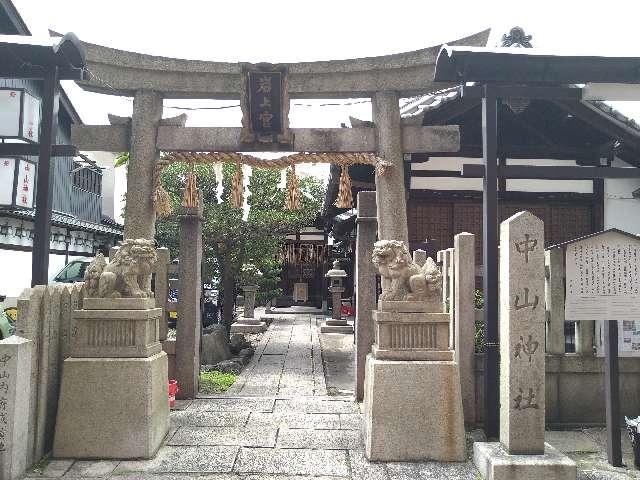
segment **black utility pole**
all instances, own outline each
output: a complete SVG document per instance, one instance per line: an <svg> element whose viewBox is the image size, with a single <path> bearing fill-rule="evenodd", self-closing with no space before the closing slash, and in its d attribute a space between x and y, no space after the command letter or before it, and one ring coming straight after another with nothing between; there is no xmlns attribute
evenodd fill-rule
<svg viewBox="0 0 640 480"><path fill-rule="evenodd" d="M483 266L484 270L483 281L485 337L484 378L485 405L484 412L485 431L487 438L496 438L499 434L499 416L500 412L499 385L498 303L498 287L499 283L498 272L498 240L497 149L497 110L498 100L493 86L484 86L482 100L483 159L485 171L483 182Z"/></svg>
<svg viewBox="0 0 640 480"><path fill-rule="evenodd" d="M605 387L606 409L607 443L607 448L608 462L615 467L619 467L623 466L621 448L620 421L619 381L618 354L618 322L614 320L606 320L604 324L605 368Z"/></svg>
<svg viewBox="0 0 640 480"><path fill-rule="evenodd" d="M43 80L42 120L39 141L39 155L37 171L36 200L32 262L32 286L48 284L48 276L53 187L52 146L55 142L57 133L58 123L59 95L60 91L58 73L58 67L52 66L45 72Z"/></svg>

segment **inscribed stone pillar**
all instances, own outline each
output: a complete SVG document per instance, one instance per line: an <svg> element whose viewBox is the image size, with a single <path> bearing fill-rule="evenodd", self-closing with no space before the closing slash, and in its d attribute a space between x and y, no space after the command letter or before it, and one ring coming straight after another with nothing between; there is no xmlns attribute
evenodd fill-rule
<svg viewBox="0 0 640 480"><path fill-rule="evenodd" d="M162 97L160 93L148 90L140 90L135 93L131 126L131 137L130 156L128 165L126 202L125 209L125 225L124 238L138 238L153 239L155 235L155 214L152 200L154 171L159 153L156 147L157 131L162 114Z"/></svg>
<svg viewBox="0 0 640 480"><path fill-rule="evenodd" d="M413 252L413 261L421 267L426 263L427 255L426 251L425 251L421 249L418 249Z"/></svg>
<svg viewBox="0 0 640 480"><path fill-rule="evenodd" d="M29 444L29 424L28 420L30 409L31 395L30 391L33 350L33 341L15 335L0 341L0 400L0 419L0 476L0 480L13 480L22 476L29 465L26 460L32 456L28 454Z"/></svg>
<svg viewBox="0 0 640 480"><path fill-rule="evenodd" d="M247 286L243 286L242 288L244 295L244 305L243 307L244 311L243 315L245 319L253 319L255 312L255 303L256 295L258 287L254 285L249 285Z"/></svg>
<svg viewBox="0 0 640 480"><path fill-rule="evenodd" d="M475 236L470 233L461 233L454 236L454 294L455 336L454 342L455 346L455 359L459 366L463 407L465 423L475 423L475 417L475 317Z"/></svg>
<svg viewBox="0 0 640 480"><path fill-rule="evenodd" d="M202 253L202 217L203 209L201 199L198 207L189 208L184 207L180 216L181 235L180 240L179 271L178 317L176 337L176 377L180 389L177 397L183 399L195 398L198 392L200 364L201 310L201 302L202 284L201 275Z"/></svg>
<svg viewBox="0 0 640 480"><path fill-rule="evenodd" d="M372 313L376 305L376 270L371 260L374 244L376 240L377 223L376 214L376 200L375 191L358 192L357 201L357 207L356 268L356 317L355 321L356 365L356 400L361 401L364 395L365 365L367 356L371 351L375 335Z"/></svg>
<svg viewBox="0 0 640 480"><path fill-rule="evenodd" d="M544 454L545 404L545 353L544 349L545 329L544 288L544 225L542 221L527 211L516 214L502 223L500 229L500 351L501 366L500 393L500 440L508 454Z"/></svg>
<svg viewBox="0 0 640 480"><path fill-rule="evenodd" d="M545 251L545 296L546 310L548 313L548 327L546 345L546 349L547 353L560 355L565 353L564 322L565 324L565 299L564 276L564 251L560 248L555 248L550 250Z"/></svg>
<svg viewBox="0 0 640 480"><path fill-rule="evenodd" d="M156 249L157 257L157 261L155 267L155 288L154 292L155 298L155 303L156 307L164 309L159 326L159 338L161 342L166 340L168 331L166 305L168 298L168 265L170 262L170 254L168 248L164 247Z"/></svg>
<svg viewBox="0 0 640 480"><path fill-rule="evenodd" d="M373 119L376 127L377 139L377 152L380 157L391 164L384 175L375 175L378 225L378 238L386 240L401 240L408 244L408 236L404 171L401 131L401 121L399 109L399 97L397 92L385 91L376 93L373 98Z"/></svg>

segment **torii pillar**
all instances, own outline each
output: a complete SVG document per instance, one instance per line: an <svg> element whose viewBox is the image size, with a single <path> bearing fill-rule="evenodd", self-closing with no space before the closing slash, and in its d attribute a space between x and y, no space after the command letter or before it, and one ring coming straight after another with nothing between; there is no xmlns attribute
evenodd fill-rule
<svg viewBox="0 0 640 480"><path fill-rule="evenodd" d="M375 175L378 225L378 238L386 240L400 240L408 244L408 234L404 172L401 122L398 93L393 91L375 92L372 100L373 106L373 119L376 126L377 138L377 151L379 156L392 165L384 175Z"/></svg>
<svg viewBox="0 0 640 480"><path fill-rule="evenodd" d="M131 126L131 136L130 155L127 176L127 200L125 206L124 238L136 238L154 239L155 233L155 214L153 204L154 174L159 152L156 146L158 128L162 115L163 98L161 94L155 91L147 90L140 90L135 93Z"/></svg>

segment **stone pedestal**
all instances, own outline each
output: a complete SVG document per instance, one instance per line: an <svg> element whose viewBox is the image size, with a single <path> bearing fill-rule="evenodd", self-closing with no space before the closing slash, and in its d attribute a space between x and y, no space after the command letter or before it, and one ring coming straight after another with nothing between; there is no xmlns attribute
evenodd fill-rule
<svg viewBox="0 0 640 480"><path fill-rule="evenodd" d="M577 479L577 467L574 461L548 444L544 443L544 454L536 455L509 455L501 443L495 442L475 442L474 447L474 462L480 473L486 480L564 480Z"/></svg>
<svg viewBox="0 0 640 480"><path fill-rule="evenodd" d="M442 361L380 360L369 354L366 361L364 403L364 417L363 432L366 457L372 461L465 461L465 436L458 366L452 361Z"/></svg>
<svg viewBox="0 0 640 480"><path fill-rule="evenodd" d="M152 458L168 432L169 424L167 355L159 349L158 324L162 310L154 307L154 299L84 299L83 309L73 312L77 331L72 348L72 357L64 361L53 451L54 458Z"/></svg>
<svg viewBox="0 0 640 480"><path fill-rule="evenodd" d="M327 319L321 326L321 333L334 333L353 334L354 332L353 326L347 322L347 320L342 318L341 312L342 300L342 294L346 289L343 287L337 287L329 287L329 291L332 296L332 315L331 319Z"/></svg>
<svg viewBox="0 0 640 480"><path fill-rule="evenodd" d="M376 342L367 358L365 372L364 408L365 414L363 432L366 457L372 461L465 461L465 438L463 412L458 365L453 360L453 352L448 350L449 336L449 315L445 313L432 313L424 302L379 302L378 309L374 313Z"/></svg>
<svg viewBox="0 0 640 480"><path fill-rule="evenodd" d="M266 322L260 320L260 318L255 318L255 298L258 290L258 286L254 285L244 286L242 288L244 294L244 315L236 320L231 326L230 333L260 333L267 330Z"/></svg>
<svg viewBox="0 0 640 480"><path fill-rule="evenodd" d="M263 332L267 330L266 322L262 321L258 319L252 318L239 317L237 321L232 324L230 329L230 333L259 333Z"/></svg>

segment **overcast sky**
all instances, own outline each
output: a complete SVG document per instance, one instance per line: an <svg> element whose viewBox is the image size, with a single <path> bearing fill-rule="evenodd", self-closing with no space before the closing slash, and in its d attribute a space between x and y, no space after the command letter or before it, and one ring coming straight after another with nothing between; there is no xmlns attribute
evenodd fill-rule
<svg viewBox="0 0 640 480"><path fill-rule="evenodd" d="M217 0L171 0L13 0L34 35L45 34L48 28L64 33L72 31L83 41L139 52L165 56L234 62L243 61L292 62L372 56L415 50L464 37L490 27L492 31L488 46L495 46L512 26L519 25L532 35L534 47L586 53L640 55L638 35L639 2L619 0L592 2L567 0L501 1L458 0L445 2L421 1L379 1L324 0L320 2L297 1ZM296 99L291 109L291 127L337 127L351 115L365 119L370 118L370 102L341 107L318 106L322 101L303 102ZM107 113L130 115L132 102L122 98L84 92L76 86L64 84L85 124L107 124ZM190 126L240 126L240 108L226 110L188 112ZM185 101L167 100L165 106L199 106L233 104L238 102ZM640 105L626 103L613 105L640 122ZM173 116L182 112L165 108L165 116ZM299 106L298 103L309 103L316 106Z"/></svg>

